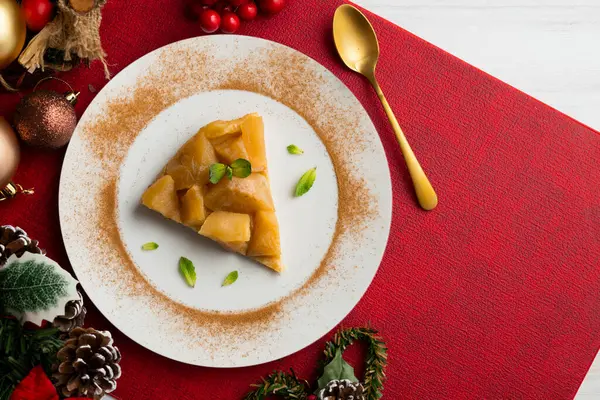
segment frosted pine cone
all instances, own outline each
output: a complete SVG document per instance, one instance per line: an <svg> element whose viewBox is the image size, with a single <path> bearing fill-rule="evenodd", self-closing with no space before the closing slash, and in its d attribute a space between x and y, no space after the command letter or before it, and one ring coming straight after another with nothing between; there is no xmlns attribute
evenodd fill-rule
<svg viewBox="0 0 600 400"><path fill-rule="evenodd" d="M74 328L83 326L84 321L87 311L84 305L82 296L80 292L78 292L79 298L78 300L72 300L67 302L65 306L65 311L64 315L57 316L53 322L53 326L61 332L66 333L70 332Z"/></svg>
<svg viewBox="0 0 600 400"><path fill-rule="evenodd" d="M54 366L53 380L58 392L65 397L86 397L98 400L106 394L115 390L117 386L116 380L121 376L121 369L118 364L121 359L121 355L117 347L113 346L113 340L109 331L98 331L92 328L85 329L77 327L70 332L64 346L57 354L60 364Z"/></svg>
<svg viewBox="0 0 600 400"><path fill-rule="evenodd" d="M326 387L319 392L319 400L366 400L364 392L364 387L359 383L354 383L349 380L346 379L342 380L334 380L328 383Z"/></svg>
<svg viewBox="0 0 600 400"><path fill-rule="evenodd" d="M0 227L0 267L3 266L11 255L15 254L19 257L23 255L25 252L29 252L39 254L45 254L45 252L38 247L38 240L31 240L23 229L9 225L5 225Z"/></svg>

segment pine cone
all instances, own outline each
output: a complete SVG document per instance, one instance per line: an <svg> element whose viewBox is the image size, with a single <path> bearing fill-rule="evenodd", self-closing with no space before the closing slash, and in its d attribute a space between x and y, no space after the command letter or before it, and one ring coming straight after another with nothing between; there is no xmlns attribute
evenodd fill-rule
<svg viewBox="0 0 600 400"><path fill-rule="evenodd" d="M38 247L38 241L30 239L25 231L19 227L15 227L8 225L0 226L0 267L3 266L11 255L16 254L19 258L26 252L41 254L45 254L45 252Z"/></svg>
<svg viewBox="0 0 600 400"><path fill-rule="evenodd" d="M87 311L84 305L82 296L80 292L78 292L79 300L72 300L67 302L65 306L65 314L55 318L52 325L61 332L66 333L70 332L74 328L83 326L84 321Z"/></svg>
<svg viewBox="0 0 600 400"><path fill-rule="evenodd" d="M319 392L319 400L366 400L364 388L361 383L354 383L349 380L345 379L343 380L334 380L329 382L326 387Z"/></svg>
<svg viewBox="0 0 600 400"><path fill-rule="evenodd" d="M117 347L113 346L113 340L109 331L98 331L92 328L85 329L79 327L72 330L64 346L56 355L61 365L55 365L53 376L56 389L63 397L85 397L92 398L97 400L116 389L117 385L116 381L121 375L121 369L118 364L121 359L121 355Z"/></svg>

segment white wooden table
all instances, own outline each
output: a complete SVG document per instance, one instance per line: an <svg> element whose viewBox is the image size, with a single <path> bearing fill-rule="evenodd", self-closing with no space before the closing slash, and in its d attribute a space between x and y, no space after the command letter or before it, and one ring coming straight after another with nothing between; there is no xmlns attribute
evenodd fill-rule
<svg viewBox="0 0 600 400"><path fill-rule="evenodd" d="M358 4L391 21L483 70L596 129L600 128L600 0L353 0ZM577 400L600 400L600 358L597 358L578 392Z"/></svg>

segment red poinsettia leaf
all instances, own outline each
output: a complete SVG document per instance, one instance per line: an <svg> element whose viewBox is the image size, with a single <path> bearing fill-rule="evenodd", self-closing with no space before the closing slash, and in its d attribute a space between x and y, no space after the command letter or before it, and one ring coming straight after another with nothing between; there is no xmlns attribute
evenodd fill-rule
<svg viewBox="0 0 600 400"><path fill-rule="evenodd" d="M29 373L17 386L11 395L10 400L58 400L59 398L55 388L41 366L38 365L32 369Z"/></svg>

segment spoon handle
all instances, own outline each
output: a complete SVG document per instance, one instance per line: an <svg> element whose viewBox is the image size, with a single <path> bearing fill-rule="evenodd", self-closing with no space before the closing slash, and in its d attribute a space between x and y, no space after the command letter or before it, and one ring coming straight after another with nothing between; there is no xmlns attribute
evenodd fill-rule
<svg viewBox="0 0 600 400"><path fill-rule="evenodd" d="M408 168L415 190L418 201L421 207L425 210L432 210L438 205L438 198L431 184L411 148L389 104L386 99L384 94L374 76L368 80L370 80L379 98L391 124L396 136Z"/></svg>

